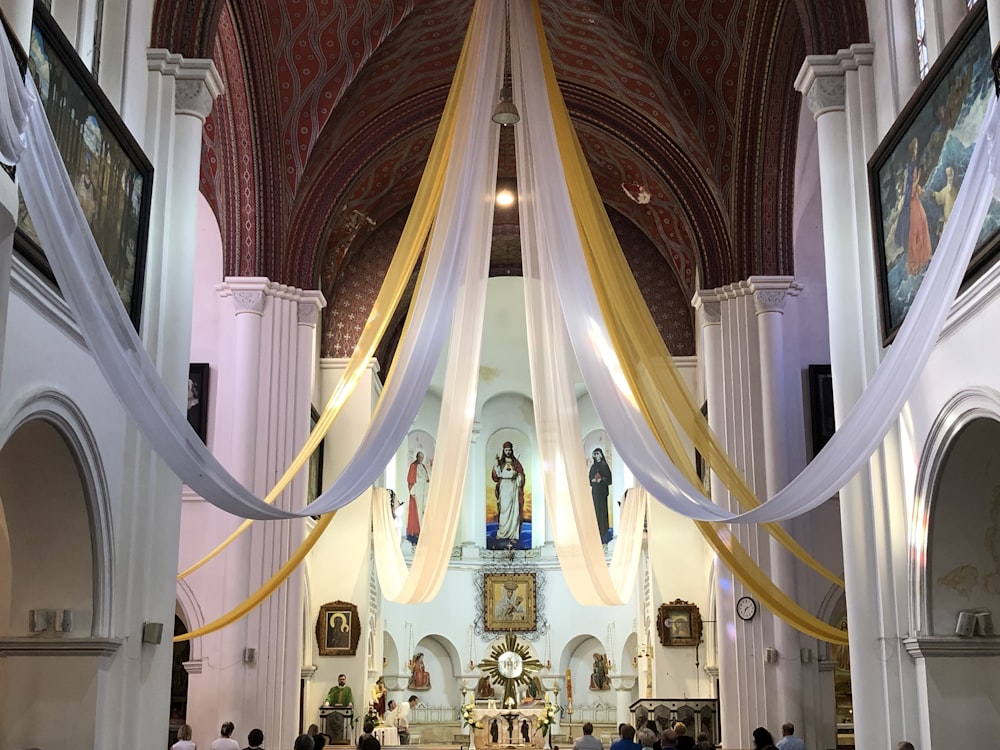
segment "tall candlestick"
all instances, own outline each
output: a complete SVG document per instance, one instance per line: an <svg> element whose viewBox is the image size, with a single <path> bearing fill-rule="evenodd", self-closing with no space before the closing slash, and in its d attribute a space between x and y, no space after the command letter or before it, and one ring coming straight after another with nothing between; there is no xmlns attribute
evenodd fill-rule
<svg viewBox="0 0 1000 750"><path fill-rule="evenodd" d="M571 669L567 667L566 674L566 695L568 704L572 705L572 692Z"/></svg>

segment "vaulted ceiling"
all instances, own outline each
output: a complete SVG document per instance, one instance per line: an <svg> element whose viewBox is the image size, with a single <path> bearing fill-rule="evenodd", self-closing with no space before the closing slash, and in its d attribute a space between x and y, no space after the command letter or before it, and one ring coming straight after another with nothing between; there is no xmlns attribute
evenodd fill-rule
<svg viewBox="0 0 1000 750"><path fill-rule="evenodd" d="M190 57L213 57L227 87L205 126L201 188L217 216L224 236L226 275L260 275L301 288L321 288L330 302L324 317L324 356L349 355L387 265L414 195L445 100L472 9L472 0L160 0L155 10L153 44ZM792 273L791 206L799 99L791 86L806 54L830 53L868 38L863 0L541 0L541 9L559 83L611 219L663 336L675 354L694 353L691 293L759 274ZM520 273L516 210L499 211L495 222L492 273ZM499 165L500 179L513 179L516 126L503 132ZM648 203L635 199L648 190ZM380 353L388 359L392 342Z"/></svg>

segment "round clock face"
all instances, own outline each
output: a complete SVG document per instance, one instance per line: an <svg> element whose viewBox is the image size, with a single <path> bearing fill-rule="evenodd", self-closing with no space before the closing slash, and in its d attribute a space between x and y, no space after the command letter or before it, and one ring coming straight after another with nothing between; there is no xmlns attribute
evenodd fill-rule
<svg viewBox="0 0 1000 750"><path fill-rule="evenodd" d="M737 601L736 608L737 615L744 620L749 620L753 618L756 613L757 605L754 599L748 596L743 596Z"/></svg>
<svg viewBox="0 0 1000 750"><path fill-rule="evenodd" d="M521 656L517 653L513 651L507 651L501 655L497 661L497 668L501 675L508 679L516 679L521 676L523 669L523 661Z"/></svg>

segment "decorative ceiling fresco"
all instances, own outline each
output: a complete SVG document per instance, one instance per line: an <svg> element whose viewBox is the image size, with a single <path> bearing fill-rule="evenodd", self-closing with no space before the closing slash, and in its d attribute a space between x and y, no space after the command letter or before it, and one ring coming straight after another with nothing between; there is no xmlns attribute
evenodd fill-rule
<svg viewBox="0 0 1000 750"><path fill-rule="evenodd" d="M345 356L357 339L345 317L351 310L363 317L409 210L443 107L472 9L472 0L160 0L155 8L153 44L187 56L213 58L226 86L205 126L201 187L223 230L226 275L259 275L302 288L320 288L330 302L324 317L323 356ZM792 84L806 55L831 53L868 38L863 0L624 0L541 0L541 9L557 77L603 200L662 334L675 354L694 354L693 315L688 302L698 287L711 288L758 274L793 274L791 246L792 182L800 102ZM501 276L520 273L516 211L497 211L490 273ZM502 133L498 178L513 182L517 126ZM379 352L387 358L395 348L390 340Z"/></svg>

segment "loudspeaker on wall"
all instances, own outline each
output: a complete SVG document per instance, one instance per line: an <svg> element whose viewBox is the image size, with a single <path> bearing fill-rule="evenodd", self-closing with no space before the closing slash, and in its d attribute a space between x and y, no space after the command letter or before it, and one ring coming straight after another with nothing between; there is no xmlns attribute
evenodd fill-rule
<svg viewBox="0 0 1000 750"><path fill-rule="evenodd" d="M148 622L143 624L142 637L142 642L148 644L156 645L161 643L163 624L154 622Z"/></svg>
<svg viewBox="0 0 1000 750"><path fill-rule="evenodd" d="M48 630L53 617L53 610L49 609L31 609L28 613L28 628L30 633L39 633Z"/></svg>
<svg viewBox="0 0 1000 750"><path fill-rule="evenodd" d="M959 636L966 637L973 635L975 628L976 620L975 615L968 611L960 611L956 623L955 634Z"/></svg>

